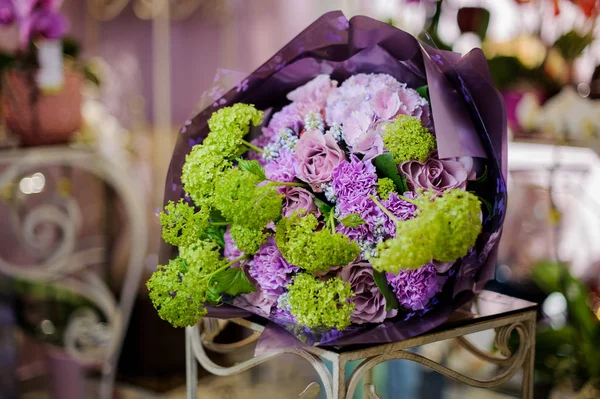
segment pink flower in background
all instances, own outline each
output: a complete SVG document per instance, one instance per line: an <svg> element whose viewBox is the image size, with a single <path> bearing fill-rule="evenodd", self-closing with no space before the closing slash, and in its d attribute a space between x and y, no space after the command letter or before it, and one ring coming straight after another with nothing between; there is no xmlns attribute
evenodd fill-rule
<svg viewBox="0 0 600 399"><path fill-rule="evenodd" d="M296 169L297 178L311 185L314 191L318 192L322 191L318 184L331 181L331 175L335 167L345 160L345 154L331 135L322 133L316 129L304 133L300 138L295 148L295 156L298 161L298 165Z"/></svg>
<svg viewBox="0 0 600 399"><path fill-rule="evenodd" d="M0 25L9 25L13 23L16 19L17 15L12 0L0 0Z"/></svg>
<svg viewBox="0 0 600 399"><path fill-rule="evenodd" d="M289 217L296 211L302 209L307 213L311 213L318 217L321 216L321 212L314 202L314 196L306 189L299 187L291 187L286 190L282 213L283 217Z"/></svg>
<svg viewBox="0 0 600 399"><path fill-rule="evenodd" d="M351 321L358 324L383 322L387 318L397 315L397 310L386 311L386 301L374 281L372 266L367 262L357 262L343 267L338 276L344 281L350 283L354 296L352 299L355 305L355 309L351 316Z"/></svg>
<svg viewBox="0 0 600 399"><path fill-rule="evenodd" d="M337 87L337 81L331 80L329 75L325 74L321 74L316 77L304 85L297 88L288 94L287 97L290 101L306 104L313 104L322 109L326 107L327 98L330 92Z"/></svg>

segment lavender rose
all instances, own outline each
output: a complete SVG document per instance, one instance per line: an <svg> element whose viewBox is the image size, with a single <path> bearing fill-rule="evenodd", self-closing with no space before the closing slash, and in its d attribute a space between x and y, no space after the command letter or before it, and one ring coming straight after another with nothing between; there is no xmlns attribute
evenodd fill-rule
<svg viewBox="0 0 600 399"><path fill-rule="evenodd" d="M323 191L319 184L330 181L333 169L346 159L344 152L338 145L335 139L329 134L324 134L315 129L306 132L301 136L295 148L295 156L298 161L296 169L296 174L299 179L311 185L314 191L318 192Z"/></svg>
<svg viewBox="0 0 600 399"><path fill-rule="evenodd" d="M286 190L282 213L283 217L290 217L296 210L302 209L307 212L315 214L317 217L322 216L314 201L314 196L306 189L299 187L291 187Z"/></svg>
<svg viewBox="0 0 600 399"><path fill-rule="evenodd" d="M340 278L344 281L350 283L355 296L353 298L355 309L351 316L351 321L356 324L371 323L378 323L382 322L387 318L395 316L398 310L386 311L386 303L385 299L377 287L373 278L373 268L366 262L356 262L344 267L343 267L340 273Z"/></svg>
<svg viewBox="0 0 600 399"><path fill-rule="evenodd" d="M473 176L472 161L468 170L468 164L455 159L438 159L435 157L431 157L424 163L417 161L412 161L404 162L399 168L401 172L405 175L411 189L415 190L420 188L433 191L440 194L444 191L457 188L465 190L467 185L467 180Z"/></svg>

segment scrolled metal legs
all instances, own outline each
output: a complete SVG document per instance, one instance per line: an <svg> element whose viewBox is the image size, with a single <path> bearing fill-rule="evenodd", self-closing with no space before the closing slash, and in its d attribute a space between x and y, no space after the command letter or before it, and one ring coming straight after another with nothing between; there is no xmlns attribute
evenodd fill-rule
<svg viewBox="0 0 600 399"><path fill-rule="evenodd" d="M531 311L513 318L512 316L487 323L483 322L478 327L467 332L450 330L442 339L455 338L463 348L479 358L497 365L501 368L496 375L486 379L480 379L467 376L414 352L407 349L440 340L440 336L435 333L416 338L401 348L397 343L382 345L375 351L370 349L339 353L319 348L311 348L287 350L255 357L230 367L225 367L215 364L206 354L204 350L205 340L214 336L209 331L204 333L199 326L186 329L186 344L188 367L188 399L195 398L196 373L195 362L190 358L192 350L196 359L204 368L215 375L228 376L242 372L285 353L294 354L308 361L317 372L321 380L321 387L314 381L299 395L300 399L316 399L322 386L327 399L352 399L362 380L376 365L391 360L402 359L418 363L447 377L470 386L488 389L497 387L509 381L522 368L523 376L522 398L531 399L533 394L533 371L535 351L535 312ZM495 343L501 355L490 354L478 348L461 335L493 328L497 329ZM365 397L369 399L383 399L374 386L367 380L363 386ZM215 351L228 352L237 345L246 344L256 338L252 337L223 347L207 345ZM348 361L360 359L364 359L346 380L346 365ZM514 331L519 334L519 345L513 353L509 345L510 337ZM333 373L329 372L321 357L329 359L333 362Z"/></svg>

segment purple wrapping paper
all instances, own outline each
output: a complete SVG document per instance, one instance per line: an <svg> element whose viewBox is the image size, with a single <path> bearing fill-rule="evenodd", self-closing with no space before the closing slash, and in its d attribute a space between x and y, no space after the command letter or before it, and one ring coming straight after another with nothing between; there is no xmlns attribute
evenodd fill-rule
<svg viewBox="0 0 600 399"><path fill-rule="evenodd" d="M449 278L442 293L434 298L431 306L423 311L388 320L380 325L349 329L340 333L323 336L307 331L293 335L274 323L269 323L257 347L257 353L303 345L341 345L385 343L408 338L432 329L444 323L455 309L473 297L493 275L506 204L506 111L501 95L494 87L484 55L478 48L463 56L419 43L413 36L388 24L362 16L357 16L348 21L340 11L325 14L302 32L264 64L251 74L239 85L225 94L212 105L187 122L178 139L167 175L165 193L165 204L170 200L176 201L184 196L180 177L185 158L193 145L202 141L208 133L207 122L213 112L222 107L239 102L250 103L263 110L280 107L288 103L285 94L322 73L327 73L340 82L357 73L387 73L414 88L427 84L429 88L433 120L437 138L438 152L441 158L465 156L486 158L489 166L486 190L491 209L483 224L483 230L473 252L457 262L449 271ZM227 318L248 316L250 313L230 305L224 305L217 308L209 307L208 317ZM161 264L175 255L176 249L164 244L161 253Z"/></svg>

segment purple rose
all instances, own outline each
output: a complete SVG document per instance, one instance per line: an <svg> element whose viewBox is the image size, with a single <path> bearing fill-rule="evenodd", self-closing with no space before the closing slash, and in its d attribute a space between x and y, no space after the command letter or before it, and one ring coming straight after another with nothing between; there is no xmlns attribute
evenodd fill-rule
<svg viewBox="0 0 600 399"><path fill-rule="evenodd" d="M472 173L472 170L467 170L462 163L454 159L438 159L434 157L430 157L424 164L418 161L409 161L404 163L399 167L400 171L404 174L411 189L416 190L420 188L427 190L432 190L437 193L441 193L447 190L458 188L464 190L466 189L468 179Z"/></svg>
<svg viewBox="0 0 600 399"><path fill-rule="evenodd" d="M296 169L297 177L310 185L317 192L322 191L318 184L330 181L333 169L345 160L345 153L338 145L335 139L329 134L324 134L315 129L306 132L301 136L295 148L295 156L298 161Z"/></svg>
<svg viewBox="0 0 600 399"><path fill-rule="evenodd" d="M271 313L271 309L277 304L277 296L271 295L268 294L257 287L257 291L248 294L244 294L237 296L233 299L233 305L249 311L264 317L268 317Z"/></svg>
<svg viewBox="0 0 600 399"><path fill-rule="evenodd" d="M398 310L393 310L389 312L386 311L386 301L375 283L373 276L373 270L370 264L366 262L356 262L343 267L340 273L340 278L344 281L351 284L351 288L354 293L353 301L355 305L355 309L351 316L351 321L356 324L371 323L381 323L387 318L395 316Z"/></svg>
<svg viewBox="0 0 600 399"><path fill-rule="evenodd" d="M296 210L302 209L308 213L314 213L318 218L321 214L314 201L314 196L306 189L299 187L291 187L286 190L282 213L283 217L290 217Z"/></svg>

